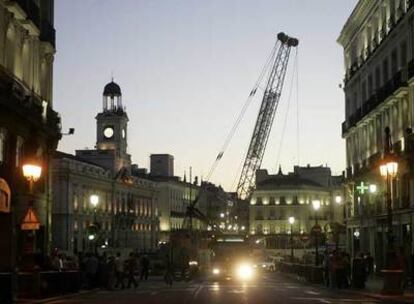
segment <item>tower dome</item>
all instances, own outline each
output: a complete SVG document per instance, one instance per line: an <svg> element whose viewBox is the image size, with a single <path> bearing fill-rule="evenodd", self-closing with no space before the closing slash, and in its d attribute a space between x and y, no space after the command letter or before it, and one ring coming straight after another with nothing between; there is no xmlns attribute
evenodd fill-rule
<svg viewBox="0 0 414 304"><path fill-rule="evenodd" d="M110 96L122 96L120 86L112 80L110 83L106 84L104 88L103 95Z"/></svg>
<svg viewBox="0 0 414 304"><path fill-rule="evenodd" d="M105 85L103 93L103 108L104 112L108 111L115 112L123 112L122 99L122 95L120 87L117 83L115 83L112 78L112 81Z"/></svg>

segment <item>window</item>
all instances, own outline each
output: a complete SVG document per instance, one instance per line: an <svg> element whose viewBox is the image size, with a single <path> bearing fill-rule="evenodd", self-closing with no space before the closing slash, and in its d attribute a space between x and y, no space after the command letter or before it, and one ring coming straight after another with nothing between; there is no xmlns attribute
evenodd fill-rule
<svg viewBox="0 0 414 304"><path fill-rule="evenodd" d="M256 200L256 204L258 205L262 205L262 197L257 197Z"/></svg>
<svg viewBox="0 0 414 304"><path fill-rule="evenodd" d="M397 71L398 69L398 63L397 48L394 48L394 49L391 54L391 70L393 76Z"/></svg>
<svg viewBox="0 0 414 304"><path fill-rule="evenodd" d="M380 68L381 67L377 66L375 72L375 86L377 90L381 87L381 77Z"/></svg>
<svg viewBox="0 0 414 304"><path fill-rule="evenodd" d="M6 146L5 148L6 142L6 134L5 130L0 128L0 164L4 162L5 162L5 154Z"/></svg>
<svg viewBox="0 0 414 304"><path fill-rule="evenodd" d="M373 77L371 73L368 77L368 96L371 96L373 92Z"/></svg>
<svg viewBox="0 0 414 304"><path fill-rule="evenodd" d="M404 40L401 44L400 51L400 63L401 67L404 67L407 63L407 44Z"/></svg>
<svg viewBox="0 0 414 304"><path fill-rule="evenodd" d="M388 81L389 77L389 69L388 60L386 59L384 59L383 64L383 80L384 84Z"/></svg>
<svg viewBox="0 0 414 304"><path fill-rule="evenodd" d="M78 196L79 195L75 194L73 200L73 207L75 211L78 211L78 206L79 208L78 203Z"/></svg>
<svg viewBox="0 0 414 304"><path fill-rule="evenodd" d="M269 203L270 205L274 205L275 203L275 198L274 197L270 197L269 199Z"/></svg>
<svg viewBox="0 0 414 304"><path fill-rule="evenodd" d="M22 154L22 150L24 141L22 137L18 136L17 135L16 146L15 164L16 167L19 167Z"/></svg>
<svg viewBox="0 0 414 304"><path fill-rule="evenodd" d="M366 83L364 80L362 83L362 102L365 102L367 99L367 94L366 90L367 88Z"/></svg>
<svg viewBox="0 0 414 304"><path fill-rule="evenodd" d="M279 201L280 203L280 205L286 204L286 200L285 196L281 196Z"/></svg>

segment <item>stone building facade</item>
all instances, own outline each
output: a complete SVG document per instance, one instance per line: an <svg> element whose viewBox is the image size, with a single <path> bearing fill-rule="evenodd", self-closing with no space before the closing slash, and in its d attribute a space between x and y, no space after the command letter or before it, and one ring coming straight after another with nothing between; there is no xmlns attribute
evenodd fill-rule
<svg viewBox="0 0 414 304"><path fill-rule="evenodd" d="M345 120L342 125L342 136L346 142L346 189L347 215L347 238L348 250L354 254L360 251L373 253L379 270L384 264L386 245L386 229L385 181L381 178L379 167L384 156L385 128L389 128L393 151L398 157L399 168L397 177L393 182L393 211L394 215L393 228L397 243L406 247L407 254L413 252L413 231L414 181L412 167L413 136L412 131L414 119L414 55L413 51L414 33L414 1L396 0L361 1L357 4L341 31L338 42L343 48L345 69L344 89L345 95ZM357 191L357 186L362 184L378 186L378 191L374 194Z"/></svg>
<svg viewBox="0 0 414 304"><path fill-rule="evenodd" d="M103 110L96 116L97 124L97 150L77 150L75 155L58 152L55 156L53 162L53 244L60 249L72 252L89 251L96 248L126 248L143 252L154 251L158 244L159 219L158 210L158 200L159 189L155 182L137 175L137 165L131 165L131 157L127 152L127 127L128 117L122 104L122 96L120 87L112 81L105 86L103 93ZM92 207L90 199L92 195L98 195L99 202L96 208ZM96 237L89 239L93 225L97 227Z"/></svg>
<svg viewBox="0 0 414 304"><path fill-rule="evenodd" d="M332 176L329 167L302 167L294 166L294 172L283 174L281 170L275 175L268 174L267 170L261 169L256 172L256 187L252 194L250 202L249 215L250 219L249 224L250 234L253 238L264 237L269 249L279 249L286 248L291 229L296 236L309 235L317 219L324 232L331 233L335 223L339 224L343 223L343 206L342 201L343 193L341 185L342 176ZM313 208L312 201L320 201L320 208L316 213ZM294 217L295 221L292 228L288 221L289 217ZM298 237L295 242L300 243ZM300 244L301 248L305 245Z"/></svg>
<svg viewBox="0 0 414 304"><path fill-rule="evenodd" d="M0 0L0 191L0 271L14 267L17 257L23 258L23 252L34 252L47 253L51 234L51 213L50 160L61 136L59 115L53 110L52 94L53 82L53 63L55 51L54 8L54 0L43 0L11 1ZM22 176L22 165L30 162L41 166L42 172L40 179L34 184L33 193L29 194L28 181ZM40 228L35 232L21 230L21 222L28 209L30 204L40 221Z"/></svg>

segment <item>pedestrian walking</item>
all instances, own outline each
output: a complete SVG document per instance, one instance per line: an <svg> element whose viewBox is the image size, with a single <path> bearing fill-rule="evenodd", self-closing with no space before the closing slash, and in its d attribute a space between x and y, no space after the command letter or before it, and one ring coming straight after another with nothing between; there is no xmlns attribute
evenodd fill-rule
<svg viewBox="0 0 414 304"><path fill-rule="evenodd" d="M121 256L119 252L116 254L115 263L116 279L115 288L118 288L119 285L123 290L125 288L124 281L124 264L121 258Z"/></svg>
<svg viewBox="0 0 414 304"><path fill-rule="evenodd" d="M323 264L324 283L326 287L328 287L330 286L329 273L330 263L330 259L329 252L327 251L325 251L323 259Z"/></svg>
<svg viewBox="0 0 414 304"><path fill-rule="evenodd" d="M127 269L126 270L128 282L127 288L131 288L132 283L136 289L137 286L138 288L138 284L135 278L135 274L137 270L137 262L134 254L132 253L130 253L129 258L127 261L126 265Z"/></svg>
<svg viewBox="0 0 414 304"><path fill-rule="evenodd" d="M165 270L164 279L167 285L172 286L173 282L173 265L171 260L169 256L167 255L165 262Z"/></svg>
<svg viewBox="0 0 414 304"><path fill-rule="evenodd" d="M148 255L144 255L141 259L141 274L140 279L143 280L148 280L149 270L150 262L148 257L146 256Z"/></svg>
<svg viewBox="0 0 414 304"><path fill-rule="evenodd" d="M397 266L398 266L397 269L401 269L402 271L402 282L401 280L402 285L402 289L405 289L408 285L408 260L405 255L405 251L403 246L401 246L398 251L396 256Z"/></svg>
<svg viewBox="0 0 414 304"><path fill-rule="evenodd" d="M361 253L356 256L353 261L352 274L352 283L353 287L361 289L365 288L366 274L366 268L365 261L364 261L362 253Z"/></svg>
<svg viewBox="0 0 414 304"><path fill-rule="evenodd" d="M88 284L88 288L91 289L95 287L96 287L97 274L98 268L98 260L95 256L95 255L89 253L86 260L86 275Z"/></svg>
<svg viewBox="0 0 414 304"><path fill-rule="evenodd" d="M106 283L105 285L106 289L111 290L116 276L116 272L115 259L112 255L108 259L106 267L107 271L106 270L107 276L105 282Z"/></svg>
<svg viewBox="0 0 414 304"><path fill-rule="evenodd" d="M374 273L374 259L371 255L370 252L367 252L365 256L365 261L367 269L367 276L369 277L373 277Z"/></svg>

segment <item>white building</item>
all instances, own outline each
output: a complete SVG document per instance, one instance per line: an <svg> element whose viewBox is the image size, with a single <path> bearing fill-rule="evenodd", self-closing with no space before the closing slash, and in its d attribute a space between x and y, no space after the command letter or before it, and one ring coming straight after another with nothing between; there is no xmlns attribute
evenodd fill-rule
<svg viewBox="0 0 414 304"><path fill-rule="evenodd" d="M375 255L378 269L383 265L386 245L386 209L384 197L385 183L380 175L379 166L384 153L385 128L389 128L394 152L398 155L399 171L394 183L393 207L394 213L393 229L398 244L406 247L407 252L412 253L414 192L414 181L411 168L413 143L412 129L414 122L414 90L413 31L414 1L393 0L364 1L360 0L344 25L338 40L344 50L344 60L346 72L344 81L345 103L345 120L342 125L342 135L346 142L346 162L347 194L346 201L348 205L347 237L348 249L355 254L359 251L368 252ZM378 186L378 190L375 194L355 189L362 184Z"/></svg>
<svg viewBox="0 0 414 304"><path fill-rule="evenodd" d="M269 175L267 170L261 169L256 172L256 187L252 194L250 202L250 235L266 239L267 248L272 249L286 248L291 228L296 238L296 243L303 247L307 244L300 244L300 236L309 235L317 219L319 224L329 237L335 223L342 223L343 217L342 190L341 186L342 176L332 176L329 167L302 167L294 166L294 172L283 174L280 168L276 175ZM320 206L318 211L313 210L313 202L319 202ZM295 218L293 225L288 222L290 216Z"/></svg>
<svg viewBox="0 0 414 304"><path fill-rule="evenodd" d="M158 190L155 182L137 176L132 169L130 156L127 152L127 127L128 117L122 105L121 91L117 83L111 82L105 86L103 97L103 111L97 115L97 150L77 150L75 156L59 152L55 156L53 162L53 243L57 248L74 252L91 250L94 246L116 248L128 248L140 251L151 251L157 247L159 226L157 198ZM91 225L99 226L96 238L92 240L87 239L91 232ZM92 195L97 195L100 200L95 210L90 201Z"/></svg>

